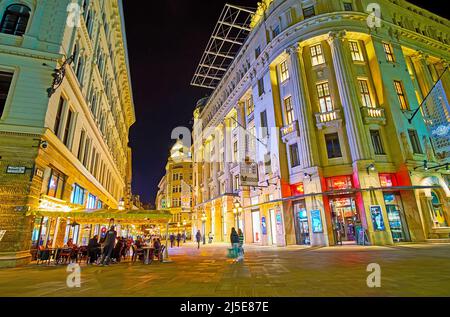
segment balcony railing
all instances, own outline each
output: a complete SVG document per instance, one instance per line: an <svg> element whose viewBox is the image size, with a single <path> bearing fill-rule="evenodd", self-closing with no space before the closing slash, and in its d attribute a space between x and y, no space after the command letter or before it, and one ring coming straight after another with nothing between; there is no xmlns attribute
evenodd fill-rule
<svg viewBox="0 0 450 317"><path fill-rule="evenodd" d="M290 139L294 138L298 136L298 121L296 120L290 124L281 128L281 136L284 143L288 143Z"/></svg>
<svg viewBox="0 0 450 317"><path fill-rule="evenodd" d="M342 120L341 113L340 109L336 109L328 112L318 113L316 113L316 124L319 129L323 129L321 128L326 127L336 126L340 124Z"/></svg>
<svg viewBox="0 0 450 317"><path fill-rule="evenodd" d="M379 108L361 107L361 111L363 119L365 124L376 124L385 125L386 123L385 111L383 108Z"/></svg>

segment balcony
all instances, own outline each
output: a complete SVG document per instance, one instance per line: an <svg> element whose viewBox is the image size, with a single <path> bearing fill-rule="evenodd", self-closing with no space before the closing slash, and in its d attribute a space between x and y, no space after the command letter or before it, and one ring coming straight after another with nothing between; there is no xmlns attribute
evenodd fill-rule
<svg viewBox="0 0 450 317"><path fill-rule="evenodd" d="M338 108L334 110L328 112L318 113L315 114L316 118L316 124L318 129L321 129L329 127L333 127L337 128L341 125L342 121L341 112Z"/></svg>
<svg viewBox="0 0 450 317"><path fill-rule="evenodd" d="M281 128L281 136L284 143L289 143L290 140L299 136L298 125L297 119L290 124L286 126Z"/></svg>
<svg viewBox="0 0 450 317"><path fill-rule="evenodd" d="M367 124L374 124L385 125L386 123L385 110L382 108L377 108L361 107L361 111L364 123Z"/></svg>

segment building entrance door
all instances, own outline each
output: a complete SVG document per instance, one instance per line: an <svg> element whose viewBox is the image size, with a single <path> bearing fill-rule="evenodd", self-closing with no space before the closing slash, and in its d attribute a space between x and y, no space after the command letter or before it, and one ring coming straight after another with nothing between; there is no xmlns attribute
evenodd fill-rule
<svg viewBox="0 0 450 317"><path fill-rule="evenodd" d="M310 233L307 214L304 201L294 202L293 208L294 214L294 220L296 237L296 241L298 245L310 245Z"/></svg>
<svg viewBox="0 0 450 317"><path fill-rule="evenodd" d="M353 197L338 197L330 200L331 212L332 210L333 227L335 236L335 240L337 243L348 242L352 242L356 243L356 226L359 221L359 216L358 212L356 208L355 201Z"/></svg>

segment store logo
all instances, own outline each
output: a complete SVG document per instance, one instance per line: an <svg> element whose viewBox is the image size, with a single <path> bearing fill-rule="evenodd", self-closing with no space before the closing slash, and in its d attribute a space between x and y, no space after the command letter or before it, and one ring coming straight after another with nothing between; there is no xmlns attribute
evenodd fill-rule
<svg viewBox="0 0 450 317"><path fill-rule="evenodd" d="M81 269L79 264L77 263L72 263L67 266L67 270L66 271L71 274L69 274L66 280L66 283L69 288L76 288L74 287L80 288L81 286Z"/></svg>
<svg viewBox="0 0 450 317"><path fill-rule="evenodd" d="M366 10L369 14L367 18L367 25L371 28L380 28L381 26L381 8L379 4L377 3L369 3Z"/></svg>
<svg viewBox="0 0 450 317"><path fill-rule="evenodd" d="M77 27L77 28L81 26L81 16L82 10L79 4L75 3L70 3L67 7L67 12L69 13L66 22L67 26L72 28Z"/></svg>
<svg viewBox="0 0 450 317"><path fill-rule="evenodd" d="M366 280L367 286L370 288L380 288L381 286L381 268L379 264L375 263L370 263L367 267L366 271L370 273Z"/></svg>

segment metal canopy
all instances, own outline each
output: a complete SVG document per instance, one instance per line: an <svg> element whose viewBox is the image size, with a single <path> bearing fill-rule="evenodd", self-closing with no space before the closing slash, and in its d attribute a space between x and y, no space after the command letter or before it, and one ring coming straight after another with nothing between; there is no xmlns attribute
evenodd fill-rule
<svg viewBox="0 0 450 317"><path fill-rule="evenodd" d="M191 82L191 85L204 88L215 89L220 82L242 46L251 30L250 25L251 19L255 12L255 9L226 4L221 14L212 34Z"/></svg>

